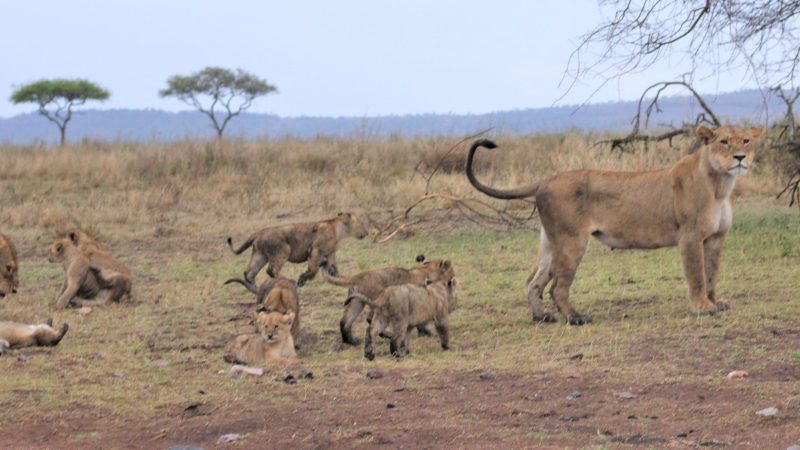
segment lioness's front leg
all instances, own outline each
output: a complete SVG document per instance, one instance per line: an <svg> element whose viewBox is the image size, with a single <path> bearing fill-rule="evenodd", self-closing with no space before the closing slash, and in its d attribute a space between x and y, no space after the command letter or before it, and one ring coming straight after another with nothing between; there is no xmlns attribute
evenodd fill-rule
<svg viewBox="0 0 800 450"><path fill-rule="evenodd" d="M704 249L705 267L707 283L707 294L710 301L715 304L718 310L726 310L730 308L729 302L716 297L715 289L717 281L720 262L726 233L718 233L706 239L703 244Z"/></svg>
<svg viewBox="0 0 800 450"><path fill-rule="evenodd" d="M695 236L687 235L680 238L679 243L679 247L682 257L685 275L689 288L691 307L692 312L696 314L710 314L717 310L716 305L709 300L708 296L706 279L703 240Z"/></svg>

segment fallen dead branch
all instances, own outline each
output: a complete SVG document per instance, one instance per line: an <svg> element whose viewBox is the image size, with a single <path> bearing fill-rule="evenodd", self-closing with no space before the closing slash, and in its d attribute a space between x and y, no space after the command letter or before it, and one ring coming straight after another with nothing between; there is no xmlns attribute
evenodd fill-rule
<svg viewBox="0 0 800 450"><path fill-rule="evenodd" d="M800 168L798 168L793 174L786 186L777 196L776 199L780 199L784 194L788 194L789 202L789 207L793 207L796 203L800 209Z"/></svg>

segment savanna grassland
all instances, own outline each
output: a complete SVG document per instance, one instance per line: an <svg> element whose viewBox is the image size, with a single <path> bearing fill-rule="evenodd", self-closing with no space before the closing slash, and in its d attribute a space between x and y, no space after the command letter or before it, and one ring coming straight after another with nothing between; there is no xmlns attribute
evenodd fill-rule
<svg viewBox="0 0 800 450"><path fill-rule="evenodd" d="M72 328L57 348L16 350L0 358L0 448L166 448L180 444L212 448L484 448L667 447L784 448L800 440L800 213L773 199L784 183L778 156L765 152L736 202L734 224L726 242L718 291L734 305L730 311L710 317L691 316L678 250L612 251L592 241L571 292L574 307L595 317L592 325L532 324L523 287L536 253L538 223L535 218L520 228L484 227L461 214L451 214L447 200L428 201L413 211L413 219L426 218L411 237L376 244L372 238L343 241L337 256L343 274L389 265L412 266L417 254L452 260L460 280L459 307L451 317L451 351L443 352L436 338L411 336L411 356L397 362L381 342L375 362L365 360L362 347L341 347L337 328L346 289L325 284L319 277L301 289L301 366L232 380L221 357L226 341L251 329L247 315L255 298L239 286L222 286L222 282L243 272L249 257L232 255L224 241L230 235L237 243L263 226L326 218L341 210L361 214L374 232L426 192L423 176L458 139L322 139L245 142L153 144L88 142L60 149L0 148L0 230L15 241L20 255L21 290L0 303L0 319L32 323L52 317L57 325L68 321ZM599 137L575 134L495 138L501 149L479 155L480 177L491 184L512 187L561 170L581 168L644 170L667 166L681 157L681 150L664 148L622 154L591 145ZM61 267L46 262L46 249L58 233L73 224L87 230L131 268L134 278L134 302L94 309L88 314L51 308L63 278ZM461 170L462 146L431 179L432 192L487 201L471 188ZM228 432L242 435L232 444L216 445L217 439ZM746 369L750 378L728 381L726 373ZM283 275L297 278L304 266L288 264ZM759 417L755 411L772 406L779 409L774 417ZM509 206L523 218L531 205L520 203ZM287 374L299 377L302 368L314 376L285 382ZM370 369L379 369L382 378L366 378ZM363 320L354 334L363 338Z"/></svg>

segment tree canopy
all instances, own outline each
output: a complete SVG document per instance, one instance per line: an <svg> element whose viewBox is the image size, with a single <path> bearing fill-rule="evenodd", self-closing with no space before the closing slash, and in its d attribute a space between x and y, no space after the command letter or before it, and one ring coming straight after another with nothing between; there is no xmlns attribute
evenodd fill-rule
<svg viewBox="0 0 800 450"><path fill-rule="evenodd" d="M11 100L14 104L27 103L33 103L38 105L38 112L52 122L56 124L60 132L60 143L64 146L65 140L66 126L72 118L72 108L83 104L89 100L103 101L110 97L109 91L87 80L79 79L54 79L50 80L42 80L20 86L12 93Z"/></svg>
<svg viewBox="0 0 800 450"><path fill-rule="evenodd" d="M168 87L159 92L161 97L174 97L195 108L208 116L211 120L212 126L217 133L218 138L222 138L224 131L230 120L249 108L257 97L263 96L276 91L276 87L257 77L240 69L233 71L219 67L208 67L189 76L177 75L168 78Z"/></svg>

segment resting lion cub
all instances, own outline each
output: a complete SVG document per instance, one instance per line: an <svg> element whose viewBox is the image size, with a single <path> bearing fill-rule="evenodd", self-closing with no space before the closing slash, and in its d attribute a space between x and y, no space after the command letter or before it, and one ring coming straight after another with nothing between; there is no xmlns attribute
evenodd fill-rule
<svg viewBox="0 0 800 450"><path fill-rule="evenodd" d="M114 302L118 302L130 297L132 286L132 277L128 268L120 262L106 250L99 246L95 240L79 229L73 229L68 232L67 236L74 245L89 259L90 265L93 269L99 271L100 277L109 293L109 301Z"/></svg>
<svg viewBox="0 0 800 450"><path fill-rule="evenodd" d="M455 292L457 285L455 277L450 279L421 286L414 284L405 284L386 288L374 301L363 296L360 298L374 308L372 320L365 337L365 357L370 360L374 359L373 341L379 336L390 338L390 353L398 358L409 353L407 340L409 328L434 322L442 349L449 350L449 313L455 309L457 302ZM390 326L392 331L391 336L386 332Z"/></svg>
<svg viewBox="0 0 800 450"><path fill-rule="evenodd" d="M292 323L291 332L296 345L299 345L299 296L295 281L282 277L276 278L269 278L256 289L253 285L245 280L237 279L229 279L223 284L236 283L241 284L256 295L257 299L257 304L261 305L256 312L277 312L282 314L286 314L290 312L294 314L294 319Z"/></svg>
<svg viewBox="0 0 800 450"><path fill-rule="evenodd" d="M302 286L315 277L319 269L319 262L325 257L335 268L335 255L340 240L351 236L361 240L368 235L366 226L351 213L340 213L335 217L325 221L295 224L265 228L251 235L243 245L235 249L231 238L226 239L230 248L237 256L252 246L253 250L248 268L243 275L247 282L253 284L259 271L268 263L267 274L273 278L279 276L282 266L288 261L294 263L308 262L308 269L298 278L298 286Z"/></svg>
<svg viewBox="0 0 800 450"><path fill-rule="evenodd" d="M3 299L7 294L16 293L19 285L18 263L16 250L11 240L4 235L0 233L0 299Z"/></svg>
<svg viewBox="0 0 800 450"><path fill-rule="evenodd" d="M52 329L52 320L48 320L47 323L32 325L9 322L0 322L0 355L11 348L17 348L35 346L57 346L67 332L69 328L68 324L64 323L59 331Z"/></svg>
<svg viewBox="0 0 800 450"><path fill-rule="evenodd" d="M287 314L260 312L256 320L257 333L238 336L226 346L224 357L225 362L250 365L284 365L293 363L297 361L294 343L291 333L291 325L295 316L291 312Z"/></svg>
<svg viewBox="0 0 800 450"><path fill-rule="evenodd" d="M545 287L553 280L550 292L558 309L573 326L591 322L591 317L576 312L569 302L569 291L591 235L613 249L652 249L678 245L682 257L685 277L688 283L691 309L695 314L706 314L728 309L729 304L717 296L716 286L724 240L732 222L732 192L738 177L746 174L753 163L753 143L762 133L762 128L743 129L736 126L723 126L713 130L700 125L695 132L703 145L698 152L682 158L670 168L645 172L615 172L592 170L575 170L554 175L522 188L502 190L482 184L475 176L473 169L474 154L479 147L496 148L495 144L487 140L477 140L470 149L466 169L467 178L475 188L490 196L501 199L535 198L542 224L538 267L528 280L528 297L534 321L554 322L554 315L542 311L542 297Z"/></svg>
<svg viewBox="0 0 800 450"><path fill-rule="evenodd" d="M326 259L320 263L323 268L322 275L327 282L335 285L349 288L348 297L344 303L345 310L340 321L340 331L343 343L354 345L358 345L358 341L352 336L352 327L365 305L361 298L352 294L357 293L372 300L376 299L384 289L390 286L409 283L423 285L427 280L432 281L447 280L456 276L449 260L437 260L428 262L409 269L394 267L389 267L364 271L349 277L341 277L330 275L327 269L328 265ZM428 333L422 325L418 330L422 335ZM424 261L424 256L420 255L418 262Z"/></svg>

